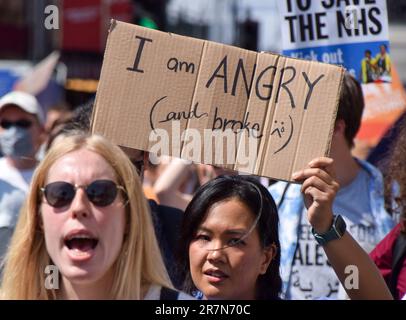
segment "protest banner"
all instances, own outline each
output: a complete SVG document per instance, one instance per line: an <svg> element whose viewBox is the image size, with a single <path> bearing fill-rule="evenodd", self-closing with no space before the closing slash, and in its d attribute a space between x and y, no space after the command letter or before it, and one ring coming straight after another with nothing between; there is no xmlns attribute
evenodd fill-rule
<svg viewBox="0 0 406 320"><path fill-rule="evenodd" d="M283 0L278 3L281 17L282 29L288 32L282 32L283 48L283 54L288 56L344 65L354 77L364 83L371 82L375 80L390 82L390 65L388 31L388 27L385 1L367 0L362 1L350 0L342 1L324 0L318 1L304 0ZM382 65L378 65L380 58L385 47L387 52L386 57L382 61ZM370 70L370 74L363 70L363 65ZM369 61L366 59L369 54Z"/></svg>
<svg viewBox="0 0 406 320"><path fill-rule="evenodd" d="M283 0L278 3L282 28L283 48L283 54L291 57L295 57L342 65L356 78L362 83L366 105L362 123L357 139L360 139L370 147L375 146L386 130L398 117L403 111L406 105L406 101L403 88L394 70L390 55L386 1L382 0L323 0L319 1L305 0Z"/></svg>
<svg viewBox="0 0 406 320"><path fill-rule="evenodd" d="M372 147L376 145L391 126L405 111L406 105L406 94L396 69L392 67L392 83L370 84L362 85L366 104L361 126L356 138L366 145Z"/></svg>
<svg viewBox="0 0 406 320"><path fill-rule="evenodd" d="M306 167L309 161L315 157L328 155L334 126L343 72L343 68L333 65L291 58L269 53L259 53L221 44L153 30L113 20L110 29L92 119L92 132L103 135L119 145L179 157L201 163L210 164L277 179L290 180L292 172Z"/></svg>

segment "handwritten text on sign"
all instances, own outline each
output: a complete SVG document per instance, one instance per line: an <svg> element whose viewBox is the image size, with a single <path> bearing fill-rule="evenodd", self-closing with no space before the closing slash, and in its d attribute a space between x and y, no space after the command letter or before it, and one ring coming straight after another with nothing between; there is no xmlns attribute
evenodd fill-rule
<svg viewBox="0 0 406 320"><path fill-rule="evenodd" d="M215 80L222 82L224 94L230 94L236 97L236 91L240 81L242 82L245 90L247 99L249 99L254 80L254 77L257 66L255 63L250 77L247 76L244 64L244 60L240 58L235 68L233 79L228 79L228 68L230 68L227 55L225 55L206 83L205 87L209 88ZM258 139L263 137L262 131L259 123L252 124L248 121L249 111L245 114L243 120L228 119L218 116L218 107L215 107L215 114L211 130L225 130L229 128L236 133L246 129L248 135ZM275 100L277 104L281 89L285 90L290 100L290 104L291 108L296 108L296 103L292 91L288 86L295 81L300 81L299 76L294 66L288 66L280 69L280 79L276 89ZM255 95L260 99L266 101L271 100L274 84L270 83L265 80L270 73L273 78L278 70L277 65L271 65L260 71L255 83ZM164 119L157 121L160 123L171 121L178 121L182 119L200 118L210 116L207 112L198 112L199 102L196 102L192 110L186 113L185 111L181 112L171 111L164 116ZM153 39L136 36L139 43L133 66L125 68L130 71L141 73L145 72L140 65L145 45L147 43L152 45ZM180 71L194 73L196 69L196 64L192 62L185 62L175 57L171 57L166 64L167 69L176 72ZM307 87L303 104L303 109L306 110L314 89L317 84L324 76L324 74L319 75L314 81L310 80L307 73L304 70L301 74ZM153 105L150 112L150 128L155 131L154 118L154 113L159 105L168 96L163 96L156 101ZM284 128L280 129L275 129L271 134L277 131L280 138ZM232 84L231 91L229 91L229 84L231 80ZM293 130L292 118L290 116L291 126L291 130ZM289 74L284 80L283 73ZM287 136L291 137L291 133Z"/></svg>
<svg viewBox="0 0 406 320"><path fill-rule="evenodd" d="M96 101L96 106L92 126L93 131L103 134L121 145L139 149L150 150L152 145L148 135L161 129L169 131L173 123L179 123L182 135L186 130L195 129L203 135L204 130L209 130L213 133L230 131L234 133L237 147L235 159L243 146L242 136L259 141L256 151L257 164L249 172L281 179L288 179L292 171L302 166L314 157L324 155L328 152L338 99L339 88L342 75L342 68L324 64L294 59L268 53L258 53L211 42L159 32L115 21L110 31ZM183 151L187 141L176 141L171 133L171 144L178 144ZM216 153L217 149L209 147L211 153ZM179 156L189 158L181 151ZM236 162L232 168L239 169Z"/></svg>

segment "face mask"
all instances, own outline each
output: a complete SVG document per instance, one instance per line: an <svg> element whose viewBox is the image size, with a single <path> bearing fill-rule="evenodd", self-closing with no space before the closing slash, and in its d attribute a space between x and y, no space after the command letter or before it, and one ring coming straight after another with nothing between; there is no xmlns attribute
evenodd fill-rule
<svg viewBox="0 0 406 320"><path fill-rule="evenodd" d="M35 157L38 162L42 161L45 156L47 150L46 149L46 145L47 147L46 143L43 143L39 148L35 156Z"/></svg>
<svg viewBox="0 0 406 320"><path fill-rule="evenodd" d="M14 158L32 156L34 149L30 132L26 129L14 126L4 131L0 135L0 146L4 156L12 157Z"/></svg>

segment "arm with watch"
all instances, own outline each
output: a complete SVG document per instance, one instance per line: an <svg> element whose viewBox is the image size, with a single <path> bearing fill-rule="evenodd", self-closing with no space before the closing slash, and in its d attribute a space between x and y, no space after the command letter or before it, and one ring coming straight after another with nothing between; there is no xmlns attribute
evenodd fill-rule
<svg viewBox="0 0 406 320"><path fill-rule="evenodd" d="M377 268L366 252L360 246L351 236L346 230L346 226L342 217L338 214L333 214L332 207L334 199L339 188L339 184L335 180L334 166L332 158L321 157L312 160L306 169L296 172L292 175L292 179L302 184L301 190L307 210L307 217L312 227L312 231L316 241L322 246L334 270L348 295L352 299L392 299L391 294ZM345 279L350 275L345 273L347 266L356 266L358 271L358 288L346 288Z"/></svg>

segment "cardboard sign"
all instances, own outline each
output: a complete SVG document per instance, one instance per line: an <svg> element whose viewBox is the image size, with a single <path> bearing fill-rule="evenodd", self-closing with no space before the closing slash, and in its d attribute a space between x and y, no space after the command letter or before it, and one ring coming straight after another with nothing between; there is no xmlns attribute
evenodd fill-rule
<svg viewBox="0 0 406 320"><path fill-rule="evenodd" d="M341 67L315 62L301 60L268 53L258 53L216 43L152 30L113 20L110 30L92 119L92 132L103 135L118 145L179 157L201 163L211 164L253 174L285 180L290 180L292 172L306 167L309 161L315 157L328 155L338 103L343 71Z"/></svg>

